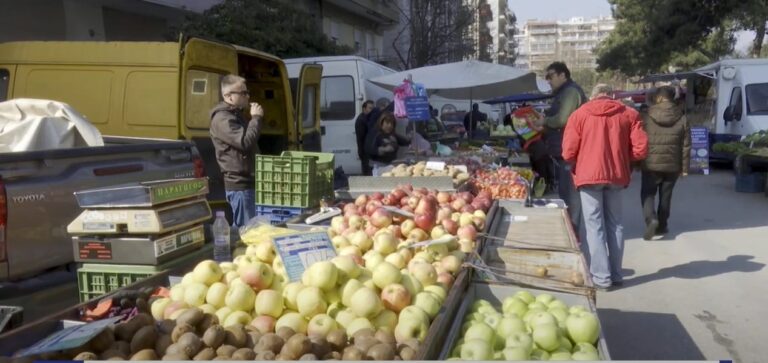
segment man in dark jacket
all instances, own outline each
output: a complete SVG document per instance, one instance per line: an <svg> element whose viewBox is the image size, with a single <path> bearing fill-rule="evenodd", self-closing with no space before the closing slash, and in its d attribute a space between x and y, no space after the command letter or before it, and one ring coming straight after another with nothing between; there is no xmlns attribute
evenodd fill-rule
<svg viewBox="0 0 768 363"><path fill-rule="evenodd" d="M674 101L675 89L669 86L659 87L655 95L655 103L649 109L644 122L649 141L649 149L647 158L642 164L642 177L641 196L646 228L643 236L644 240L651 240L654 235L662 235L668 233L668 219L670 214L672 193L675 184L678 177L687 175L689 165L691 148L690 131L683 111ZM655 204L657 192L659 196L658 211Z"/></svg>
<svg viewBox="0 0 768 363"><path fill-rule="evenodd" d="M210 134L212 139L218 164L222 172L227 200L233 210L233 225L237 227L244 226L255 214L255 181L254 174L255 154L260 153L257 143L260 135L261 123L264 114L261 106L257 103L249 103L250 94L247 88L245 79L235 75L227 75L221 79L221 93L224 101L215 106L211 112ZM250 106L250 120L244 119L243 111Z"/></svg>
<svg viewBox="0 0 768 363"><path fill-rule="evenodd" d="M548 153L553 160L555 171L555 177L558 183L558 195L567 204L570 219L577 234L581 237L582 216L581 205L579 194L576 190L571 173L571 168L569 164L564 162L562 158L562 149L563 133L570 115L588 100L580 86L571 79L570 71L563 62L554 62L546 68L546 78L552 88L554 97L551 106L546 112L543 120L544 132L543 139Z"/></svg>
<svg viewBox="0 0 768 363"><path fill-rule="evenodd" d="M487 121L487 115L484 113L479 111L479 104L473 102L471 112L464 115L463 124L469 138L472 138L475 133L477 129L477 125L478 121Z"/></svg>
<svg viewBox="0 0 768 363"><path fill-rule="evenodd" d="M358 156L361 162L361 175L371 176L371 169L369 163L369 159L366 154L365 149L365 143L368 131L367 122L367 117L374 107L374 101L368 100L363 103L361 112L358 116L355 123L355 131L357 143L357 148Z"/></svg>

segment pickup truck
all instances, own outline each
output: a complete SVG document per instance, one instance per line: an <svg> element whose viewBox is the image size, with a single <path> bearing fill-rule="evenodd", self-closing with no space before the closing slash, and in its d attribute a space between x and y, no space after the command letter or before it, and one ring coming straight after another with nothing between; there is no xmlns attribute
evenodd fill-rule
<svg viewBox="0 0 768 363"><path fill-rule="evenodd" d="M0 153L0 282L19 280L39 273L47 269L73 262L71 237L66 230L67 226L81 211L73 194L74 191L134 182L177 178L200 177L205 175L202 158L194 145L187 141L105 136L104 146L9 153Z"/></svg>

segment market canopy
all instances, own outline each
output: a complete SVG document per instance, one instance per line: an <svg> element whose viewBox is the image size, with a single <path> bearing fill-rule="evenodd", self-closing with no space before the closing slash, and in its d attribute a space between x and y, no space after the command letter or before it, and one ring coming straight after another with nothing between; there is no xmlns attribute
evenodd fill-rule
<svg viewBox="0 0 768 363"><path fill-rule="evenodd" d="M505 95L535 92L540 92L536 76L533 72L513 67L474 60L457 62L416 68L370 79L369 81L384 88L391 90L399 86L407 79L411 79L415 83L423 84L431 95L452 99L489 99Z"/></svg>
<svg viewBox="0 0 768 363"><path fill-rule="evenodd" d="M491 105L505 103L515 103L530 102L542 100L547 99L553 97L553 94L537 93L525 93L521 94L518 94L490 99L482 102Z"/></svg>

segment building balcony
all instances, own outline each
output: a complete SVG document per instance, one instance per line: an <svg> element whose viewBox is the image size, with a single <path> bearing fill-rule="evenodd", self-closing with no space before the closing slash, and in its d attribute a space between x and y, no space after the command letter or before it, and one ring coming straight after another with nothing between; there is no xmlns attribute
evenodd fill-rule
<svg viewBox="0 0 768 363"><path fill-rule="evenodd" d="M388 1L374 0L321 0L321 2L334 5L335 6L374 22L383 25L388 25L398 23L400 18L400 14L395 6L391 6Z"/></svg>

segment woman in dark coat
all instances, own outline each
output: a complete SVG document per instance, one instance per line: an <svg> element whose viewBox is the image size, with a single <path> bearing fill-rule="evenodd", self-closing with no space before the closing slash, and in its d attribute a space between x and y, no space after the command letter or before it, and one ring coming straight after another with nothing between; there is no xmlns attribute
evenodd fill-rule
<svg viewBox="0 0 768 363"><path fill-rule="evenodd" d="M370 159L373 167L381 167L389 164L397 158L399 146L406 146L410 144L409 138L399 135L395 132L396 120L393 113L389 112L383 112L377 121L375 132L369 132L366 141L366 152Z"/></svg>

